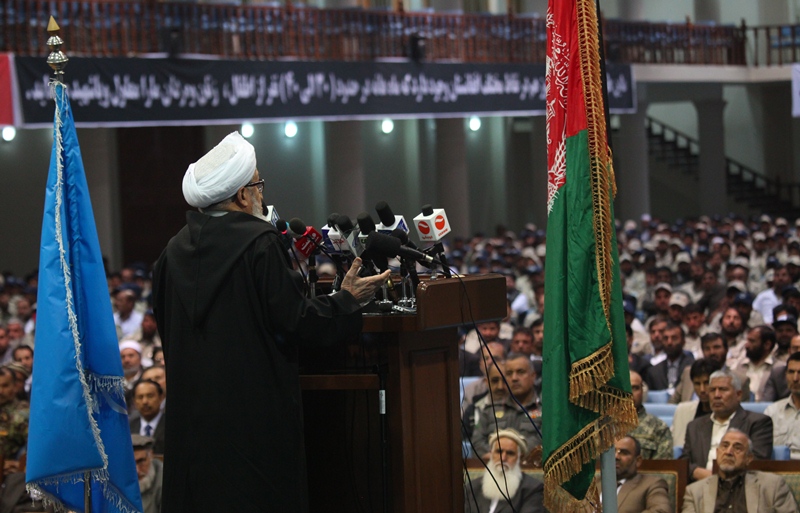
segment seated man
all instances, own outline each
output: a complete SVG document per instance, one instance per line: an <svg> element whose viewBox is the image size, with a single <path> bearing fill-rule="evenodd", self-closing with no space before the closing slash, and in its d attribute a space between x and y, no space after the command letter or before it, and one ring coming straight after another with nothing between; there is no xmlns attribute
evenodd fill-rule
<svg viewBox="0 0 800 513"><path fill-rule="evenodd" d="M719 333L711 332L701 336L701 345L702 357L705 359L718 361L720 365L720 369L725 369L728 351L728 347L724 338ZM697 399L693 383L690 374L690 366L684 369L679 383L669 400L670 403L677 404L681 402L690 401ZM738 376L742 383L742 393L743 401L749 401L750 393L749 385L750 381L744 373L734 371Z"/></svg>
<svg viewBox="0 0 800 513"><path fill-rule="evenodd" d="M502 429L510 428L515 430L523 436L528 447L532 449L542 444L539 432L541 422L538 398L534 390L535 375L532 363L527 355L516 353L510 353L507 358L504 367L505 375L512 397L508 396L501 404L493 404L486 407L480 414L476 423L471 441L477 456L487 461L491 458L489 440L491 435Z"/></svg>
<svg viewBox="0 0 800 513"><path fill-rule="evenodd" d="M522 472L520 465L523 455L528 452L528 447L523 437L513 429L503 429L492 435L489 441L491 448L491 459L483 476L465 485L465 511L469 513L536 513L545 511L543 506L544 486L542 482Z"/></svg>
<svg viewBox="0 0 800 513"><path fill-rule="evenodd" d="M767 511L778 513L796 513L798 509L791 490L782 478L770 473L755 471L747 471L747 467L754 458L752 441L740 430L731 428L724 434L716 450L716 458L719 463L719 473L687 486L684 498L682 513L701 513L715 511L744 511L748 513Z"/></svg>
<svg viewBox="0 0 800 513"><path fill-rule="evenodd" d="M800 460L800 423L797 419L800 412L800 352L795 352L789 356L785 368L785 379L790 392L789 396L768 406L764 413L773 420L773 444L789 446L792 460Z"/></svg>
<svg viewBox="0 0 800 513"><path fill-rule="evenodd" d="M492 363L488 370L488 376L486 379L489 389L476 401L470 404L463 410L462 423L463 436L465 440L470 440L473 435L475 426L487 408L491 409L493 404L501 410L508 394L508 390L503 379L504 365L504 360L496 360L496 365Z"/></svg>
<svg viewBox="0 0 800 513"><path fill-rule="evenodd" d="M628 434L636 439L641 447L641 458L646 459L673 459L673 448L672 437L669 426L657 416L647 413L643 404L643 394L642 377L637 373L630 370L630 377L633 399L638 415L639 425Z"/></svg>
<svg viewBox="0 0 800 513"><path fill-rule="evenodd" d="M768 402L773 402L788 397L790 393L787 384L785 371L786 363L778 363L773 367L764 387L762 400ZM800 351L800 335L791 338L789 353L791 354Z"/></svg>
<svg viewBox="0 0 800 513"><path fill-rule="evenodd" d="M703 358L694 362L690 369L690 375L697 400L681 402L677 406L674 414L672 427L673 445L677 447L683 447L685 439L687 425L693 420L702 416L712 414L708 390L710 375L721 369L719 361Z"/></svg>
<svg viewBox="0 0 800 513"><path fill-rule="evenodd" d="M462 410L466 411L467 408L487 394L488 388L486 377L486 372L487 366L490 367L494 366L493 359L497 361L503 361L505 357L505 350L503 345L498 342L490 342L483 346L480 352L476 354L479 360L480 375L482 379L473 381L464 388L464 396L461 405Z"/></svg>
<svg viewBox="0 0 800 513"><path fill-rule="evenodd" d="M641 446L635 438L630 436L625 436L616 442L616 476L618 484L617 493L618 513L671 513L668 494L668 486L663 478L639 474L638 470L642 463Z"/></svg>
<svg viewBox="0 0 800 513"><path fill-rule="evenodd" d="M684 369L690 366L694 359L693 354L684 352L685 343L683 330L680 325L669 322L663 333L662 344L663 351L666 357L659 363L648 369L645 379L650 390L667 390L672 394L679 381Z"/></svg>
<svg viewBox="0 0 800 513"><path fill-rule="evenodd" d="M710 377L709 392L712 414L695 419L688 424L683 452L681 457L689 460L690 468L689 481L696 481L710 476L721 438L729 428L736 428L748 435L752 441L751 450L757 459L770 459L772 454L773 427L771 418L765 415L745 410L741 407L741 383L738 377L729 370L721 370L713 373Z"/></svg>
<svg viewBox="0 0 800 513"><path fill-rule="evenodd" d="M163 390L159 384L151 380L141 380L133 387L134 399L134 405L140 414L140 418L134 418L129 421L131 433L153 438L154 442L153 451L158 454L164 454L165 418L165 412L161 410L161 404L163 400Z"/></svg>
<svg viewBox="0 0 800 513"><path fill-rule="evenodd" d="M133 449L142 500L143 513L160 513L161 509L161 503L163 472L163 465L162 461L153 458L152 449L155 441L149 437L145 437L134 433L132 436Z"/></svg>
<svg viewBox="0 0 800 513"><path fill-rule="evenodd" d="M0 367L0 456L5 462L5 472L18 471L15 464L20 452L27 445L28 431L29 409L28 402L20 401L16 398L16 379L13 371L5 367Z"/></svg>

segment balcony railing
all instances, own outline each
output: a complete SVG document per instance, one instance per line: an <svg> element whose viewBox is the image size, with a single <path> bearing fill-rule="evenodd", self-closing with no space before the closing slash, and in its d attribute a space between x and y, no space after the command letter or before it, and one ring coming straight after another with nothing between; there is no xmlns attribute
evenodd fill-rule
<svg viewBox="0 0 800 513"><path fill-rule="evenodd" d="M544 20L538 17L479 14L460 14L362 9L322 9L266 4L200 4L196 3L113 0L1 0L0 5L0 50L25 55L47 55L45 25L52 14L60 24L67 51L74 56L127 56L160 52L187 53L246 59L365 60L409 57L416 42L424 42L425 59L434 61L543 63L545 59L546 31ZM608 19L604 23L604 37L607 59L622 63L725 65L772 65L800 61L800 26L753 27L705 24L632 22Z"/></svg>

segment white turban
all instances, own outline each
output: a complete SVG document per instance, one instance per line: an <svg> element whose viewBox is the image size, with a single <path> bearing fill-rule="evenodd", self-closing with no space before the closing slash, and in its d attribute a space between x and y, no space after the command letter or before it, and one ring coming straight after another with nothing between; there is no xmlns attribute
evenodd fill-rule
<svg viewBox="0 0 800 513"><path fill-rule="evenodd" d="M204 208L234 196L236 191L251 181L256 169L255 148L236 131L227 136L216 146L196 162L189 166L184 176L182 188L185 199L193 207Z"/></svg>

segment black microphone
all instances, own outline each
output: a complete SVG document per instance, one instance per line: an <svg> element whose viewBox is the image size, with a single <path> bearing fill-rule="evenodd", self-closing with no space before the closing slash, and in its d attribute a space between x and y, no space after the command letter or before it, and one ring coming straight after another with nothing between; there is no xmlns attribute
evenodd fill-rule
<svg viewBox="0 0 800 513"><path fill-rule="evenodd" d="M389 234L393 237L398 238L401 242L401 244L415 250L419 250L415 243L409 239L407 232L401 229L395 229Z"/></svg>
<svg viewBox="0 0 800 513"><path fill-rule="evenodd" d="M275 228L279 231L280 235L280 239L286 250L290 249L293 245L293 239L288 232L288 223L283 219L278 219L275 223Z"/></svg>
<svg viewBox="0 0 800 513"><path fill-rule="evenodd" d="M378 254L393 258L399 256L400 258L432 264L436 264L441 265L439 261L426 254L402 245L398 238L376 232L372 232L367 236L366 249L373 254Z"/></svg>
<svg viewBox="0 0 800 513"><path fill-rule="evenodd" d="M376 226L374 221L370 214L366 212L362 212L357 218L358 227L360 232L359 239L362 245L365 245L370 233L376 233ZM365 250L361 257L366 261L370 261L382 272L388 269L388 259L382 254L370 251L369 252L365 246Z"/></svg>

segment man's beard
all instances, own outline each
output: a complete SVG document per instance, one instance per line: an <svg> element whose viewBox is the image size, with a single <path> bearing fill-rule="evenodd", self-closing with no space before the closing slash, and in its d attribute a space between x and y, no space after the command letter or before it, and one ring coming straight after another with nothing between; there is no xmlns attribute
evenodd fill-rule
<svg viewBox="0 0 800 513"><path fill-rule="evenodd" d="M123 369L124 373L124 376L128 378L132 377L136 375L140 372L141 368L141 365L133 367Z"/></svg>
<svg viewBox="0 0 800 513"><path fill-rule="evenodd" d="M251 193L251 215L264 221L269 221L265 214L266 208L265 204L262 198L262 202L255 202L256 196L254 193Z"/></svg>
<svg viewBox="0 0 800 513"><path fill-rule="evenodd" d="M482 492L485 498L492 500L496 499L501 500L511 499L516 495L523 476L520 466L519 459L513 467L503 470L503 466L501 462L489 464L487 470L484 474L482 485Z"/></svg>
<svg viewBox="0 0 800 513"><path fill-rule="evenodd" d="M752 362L757 362L761 360L764 356L765 351L762 347L758 349L746 350L746 357Z"/></svg>
<svg viewBox="0 0 800 513"><path fill-rule="evenodd" d="M155 480L156 474L155 469L153 464L151 463L147 473L145 476L139 479L139 484L141 493L148 491L153 485Z"/></svg>

